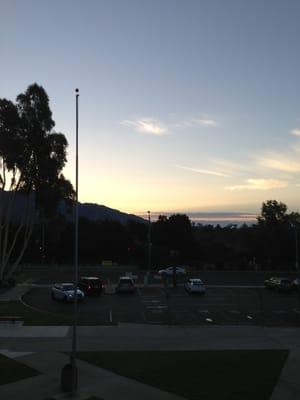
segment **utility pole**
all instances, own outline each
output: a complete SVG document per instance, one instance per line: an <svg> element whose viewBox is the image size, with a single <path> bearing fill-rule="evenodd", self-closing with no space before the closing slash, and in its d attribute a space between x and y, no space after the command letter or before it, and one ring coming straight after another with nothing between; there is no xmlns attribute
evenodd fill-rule
<svg viewBox="0 0 300 400"><path fill-rule="evenodd" d="M74 255L74 305L73 327L72 336L72 346L71 361L70 359L72 370L72 394L76 396L78 386L77 365L76 361L77 341L78 308L77 288L78 284L78 213L79 209L78 200L78 107L79 93L79 89L75 89L76 103L76 162L75 169L76 174L75 201L75 232Z"/></svg>
<svg viewBox="0 0 300 400"><path fill-rule="evenodd" d="M299 258L298 241L298 227L296 223L295 225L295 265L297 272L299 269Z"/></svg>
<svg viewBox="0 0 300 400"><path fill-rule="evenodd" d="M77 288L78 284L78 208L78 140L78 109L79 89L75 89L76 105L76 152L75 173L76 177L75 192L75 211L74 215L75 231L74 254L74 305L73 314L72 337L72 348L69 363L64 366L61 373L61 391L70 393L74 398L77 394L78 384L78 378L76 361L77 341L78 308Z"/></svg>
<svg viewBox="0 0 300 400"><path fill-rule="evenodd" d="M148 213L148 269L150 272L151 268L151 245L152 247L151 238L151 215L150 211L146 212Z"/></svg>

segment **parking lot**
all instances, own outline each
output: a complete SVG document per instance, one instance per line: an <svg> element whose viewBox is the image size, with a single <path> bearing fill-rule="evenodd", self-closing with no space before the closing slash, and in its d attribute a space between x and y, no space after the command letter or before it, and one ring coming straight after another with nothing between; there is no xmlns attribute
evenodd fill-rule
<svg viewBox="0 0 300 400"><path fill-rule="evenodd" d="M187 294L181 285L177 288L147 287L138 287L135 294L120 295L111 293L98 296L86 297L83 303L79 304L79 323L88 325L103 324L136 323L179 325L249 325L272 326L300 326L300 314L299 297L297 292L289 293L279 293L257 287L228 287L208 286L207 293L203 296ZM73 305L51 300L51 289L48 285L44 287L34 287L23 297L23 301L27 304L42 311L58 314L72 315Z"/></svg>

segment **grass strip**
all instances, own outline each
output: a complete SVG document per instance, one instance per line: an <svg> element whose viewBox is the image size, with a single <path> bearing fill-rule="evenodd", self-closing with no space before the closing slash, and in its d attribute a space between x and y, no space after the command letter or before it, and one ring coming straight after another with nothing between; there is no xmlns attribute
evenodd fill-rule
<svg viewBox="0 0 300 400"><path fill-rule="evenodd" d="M112 371L118 374L184 397L191 400L205 399L210 400L220 399L225 400L268 400L270 397L277 382L288 355L288 350L218 350L196 351L116 351L94 352L79 352L78 357L82 360Z"/></svg>
<svg viewBox="0 0 300 400"><path fill-rule="evenodd" d="M41 373L26 365L15 360L0 354L0 372L1 370L0 379L0 385L3 385L15 382L21 380L39 375Z"/></svg>
<svg viewBox="0 0 300 400"><path fill-rule="evenodd" d="M0 301L0 316L16 316L23 317L24 325L69 325L71 321L69 316L56 314L35 310L31 308L26 306L19 301Z"/></svg>

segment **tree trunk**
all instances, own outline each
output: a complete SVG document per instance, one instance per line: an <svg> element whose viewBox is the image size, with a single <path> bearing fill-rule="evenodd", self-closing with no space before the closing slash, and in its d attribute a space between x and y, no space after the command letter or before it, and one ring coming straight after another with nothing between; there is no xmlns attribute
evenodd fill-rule
<svg viewBox="0 0 300 400"><path fill-rule="evenodd" d="M20 195L21 201L20 217L17 215L15 198L18 194L15 192L5 192L0 189L0 280L11 277L17 268L26 250L32 233L35 220L33 195ZM19 250L17 254L15 253L17 244L19 244ZM14 233L12 235L12 224L16 228Z"/></svg>

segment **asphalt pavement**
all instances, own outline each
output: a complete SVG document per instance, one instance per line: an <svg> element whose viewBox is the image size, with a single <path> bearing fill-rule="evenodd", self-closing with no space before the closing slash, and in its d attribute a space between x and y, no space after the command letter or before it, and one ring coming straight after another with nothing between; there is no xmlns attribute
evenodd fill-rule
<svg viewBox="0 0 300 400"><path fill-rule="evenodd" d="M106 325L124 323L158 324L177 325L242 325L251 326L255 325L264 326L300 326L299 298L297 292L289 293L280 293L267 290L260 286L247 287L218 285L207 285L207 293L203 295L189 295L180 284L176 289L169 287L166 291L162 285L148 286L138 285L136 293L119 295L112 290L107 295L86 297L85 301L79 305L79 320L81 324L87 325L102 324ZM36 285L21 298L24 303L36 309L60 315L66 315L71 313L73 309L71 304L51 300L51 285Z"/></svg>

